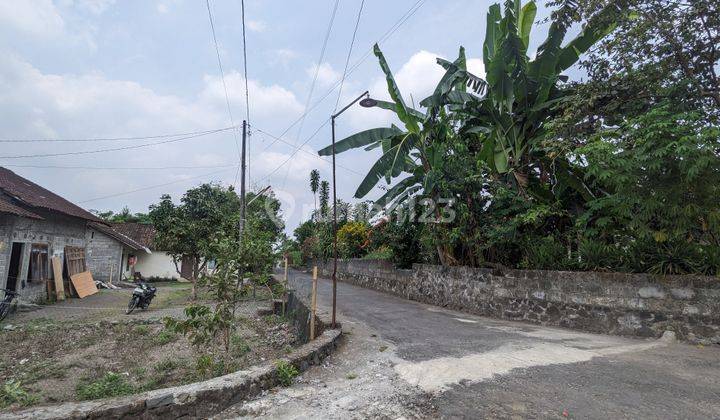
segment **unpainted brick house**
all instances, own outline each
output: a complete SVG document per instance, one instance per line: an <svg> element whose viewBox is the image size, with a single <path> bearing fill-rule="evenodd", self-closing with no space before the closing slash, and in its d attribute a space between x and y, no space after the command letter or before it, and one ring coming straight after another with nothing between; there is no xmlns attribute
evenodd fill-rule
<svg viewBox="0 0 720 420"><path fill-rule="evenodd" d="M86 237L87 248L86 257L87 266L93 275L93 279L105 282L115 282L119 280L131 280L133 275L126 270L131 260L127 256L151 256L152 253L148 247L114 228L115 224L110 225L103 223L89 222Z"/></svg>
<svg viewBox="0 0 720 420"><path fill-rule="evenodd" d="M54 278L50 260L56 255L65 266L65 250L81 251L84 256L85 269L91 272L95 280L108 281L123 278L125 256L131 254L150 254L150 249L114 229L107 223L74 204L5 168L0 168L0 287L20 292L20 300L27 302L38 302L48 299L48 282ZM64 279L67 283L67 272L63 266Z"/></svg>
<svg viewBox="0 0 720 420"><path fill-rule="evenodd" d="M48 297L48 284L53 277L51 266L51 257L58 256L63 262L66 249L86 249L87 242L88 223L104 223L101 219L67 200L5 168L0 167L0 287L18 291L21 301L32 302L45 301Z"/></svg>

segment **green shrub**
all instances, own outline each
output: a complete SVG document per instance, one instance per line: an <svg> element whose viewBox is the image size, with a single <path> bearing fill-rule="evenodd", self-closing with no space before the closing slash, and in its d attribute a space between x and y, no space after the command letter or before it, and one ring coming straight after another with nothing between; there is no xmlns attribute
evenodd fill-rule
<svg viewBox="0 0 720 420"><path fill-rule="evenodd" d="M180 366L180 363L174 359L169 358L162 361L155 366L154 370L159 373L168 373L174 370Z"/></svg>
<svg viewBox="0 0 720 420"><path fill-rule="evenodd" d="M251 348L245 339L241 336L237 335L233 335L231 338L231 347L232 351L235 356L242 356L250 352Z"/></svg>
<svg viewBox="0 0 720 420"><path fill-rule="evenodd" d="M534 240L527 241L527 244L524 253L523 267L530 269L559 270L567 268L570 265L567 256L565 247L552 236L548 236Z"/></svg>
<svg viewBox="0 0 720 420"><path fill-rule="evenodd" d="M205 375L212 371L213 371L214 365L215 364L212 356L207 354L198 357L196 361L196 369L201 375Z"/></svg>
<svg viewBox="0 0 720 420"><path fill-rule="evenodd" d="M648 258L648 263L650 266L648 271L652 273L665 275L670 274L684 274L694 272L699 260L697 249L693 245L683 241L678 241L673 243L661 244L647 254Z"/></svg>
<svg viewBox="0 0 720 420"><path fill-rule="evenodd" d="M614 247L610 245L601 242L588 239L584 239L579 243L577 252L578 258L577 266L584 270L609 270L616 269L621 263L618 253Z"/></svg>
<svg viewBox="0 0 720 420"><path fill-rule="evenodd" d="M363 259L384 260L393 260L393 252L389 247L385 246L381 246L381 247L370 252L363 257Z"/></svg>
<svg viewBox="0 0 720 420"><path fill-rule="evenodd" d="M38 397L29 393L28 391L24 389L20 381L11 380L7 380L0 389L0 408L4 408L16 404L23 407L31 405L38 401Z"/></svg>
<svg viewBox="0 0 720 420"><path fill-rule="evenodd" d="M157 334L154 338L154 342L159 345L164 345L174 341L177 339L177 334L170 330L164 329Z"/></svg>
<svg viewBox="0 0 720 420"><path fill-rule="evenodd" d="M138 335L148 335L150 332L150 328L146 325L139 325L134 328L134 333Z"/></svg>
<svg viewBox="0 0 720 420"><path fill-rule="evenodd" d="M278 378L281 385L286 387L291 385L294 379L294 378L298 376L299 372L295 366L291 364L286 361L281 360L276 363L276 366L278 374Z"/></svg>
<svg viewBox="0 0 720 420"><path fill-rule="evenodd" d="M699 250L697 271L705 275L720 275L720 247L716 246L702 246Z"/></svg>
<svg viewBox="0 0 720 420"><path fill-rule="evenodd" d="M120 374L108 372L101 378L91 382L83 381L76 388L76 395L79 400L91 400L110 397L114 397L128 395L135 392L134 387Z"/></svg>

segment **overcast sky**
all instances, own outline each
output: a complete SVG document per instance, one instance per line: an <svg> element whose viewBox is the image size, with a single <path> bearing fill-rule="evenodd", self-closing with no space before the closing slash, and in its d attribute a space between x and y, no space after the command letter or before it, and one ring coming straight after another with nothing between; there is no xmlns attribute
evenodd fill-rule
<svg viewBox="0 0 720 420"><path fill-rule="evenodd" d="M201 0L23 0L0 0L0 139L75 139L150 136L218 129L231 126L205 2ZM326 126L282 167L295 149L264 134L280 135L303 113L335 0L276 1L246 0L250 117L253 127L250 139L250 189L271 185L283 202L290 232L314 204L308 182L310 169L318 168L324 180L330 178L330 164L313 155L330 142L330 126ZM0 143L0 164L86 208L117 211L124 207L143 212L165 192L177 200L186 189L204 182L234 183L238 154L233 131L129 150L59 156L12 158L8 157L88 151L164 141L169 138L96 142ZM436 57L454 58L460 45L466 46L472 72L483 75L481 56L488 0L427 1L396 31L380 44L408 102L418 102L429 94L443 72L435 62ZM335 85L342 75L360 0L341 0L310 105L327 96L304 120L286 133L283 140L298 146L328 120L339 96ZM387 98L384 79L374 56L365 54L417 2L413 0L366 0L350 65L366 58L347 78L339 106L368 89L377 98ZM237 125L245 117L240 0L212 0L212 8L232 115ZM351 202L355 189L377 155L360 150L338 155L338 197ZM354 107L338 119L338 137L392 122L386 111ZM545 27L534 32L534 48L545 36ZM29 166L69 166L73 169L41 168ZM383 192L377 187L368 198L377 198ZM548 14L542 7L538 19Z"/></svg>

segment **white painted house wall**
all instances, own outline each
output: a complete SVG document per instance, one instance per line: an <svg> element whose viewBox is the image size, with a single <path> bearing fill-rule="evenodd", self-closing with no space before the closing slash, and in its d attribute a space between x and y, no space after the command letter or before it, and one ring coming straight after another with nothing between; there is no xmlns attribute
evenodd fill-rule
<svg viewBox="0 0 720 420"><path fill-rule="evenodd" d="M179 275L173 262L172 258L168 253L161 251L152 251L152 254L139 254L135 270L141 273L145 278L154 277L178 279Z"/></svg>

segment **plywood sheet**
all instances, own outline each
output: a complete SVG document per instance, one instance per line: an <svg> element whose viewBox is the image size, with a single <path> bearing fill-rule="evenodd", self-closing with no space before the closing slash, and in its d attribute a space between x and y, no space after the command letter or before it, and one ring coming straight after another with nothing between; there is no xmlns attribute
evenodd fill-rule
<svg viewBox="0 0 720 420"><path fill-rule="evenodd" d="M56 257L52 257L52 265L54 281L55 289L56 296L58 301L64 300L65 298L63 279L62 268L62 261L60 257L54 256Z"/></svg>
<svg viewBox="0 0 720 420"><path fill-rule="evenodd" d="M92 295L98 292L98 291L91 273L89 271L85 271L78 274L71 275L71 279L72 283L76 290L79 297L82 298Z"/></svg>

